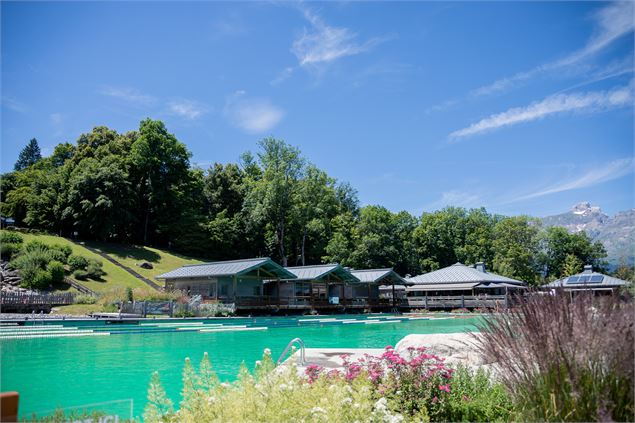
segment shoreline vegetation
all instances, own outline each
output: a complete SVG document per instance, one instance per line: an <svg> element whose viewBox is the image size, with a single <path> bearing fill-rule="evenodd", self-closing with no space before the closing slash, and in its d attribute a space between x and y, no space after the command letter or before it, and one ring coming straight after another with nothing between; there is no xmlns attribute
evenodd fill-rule
<svg viewBox="0 0 635 423"><path fill-rule="evenodd" d="M492 373L483 369L471 370L462 365L451 365L423 345L396 352L390 345L381 356L366 356L355 361L344 360L344 370L330 370L310 365L299 375L294 364L277 369L267 349L251 372L244 363L234 383L219 383L206 353L197 371L188 357L183 372L183 386L178 411L162 387L158 371L151 376L144 418L145 422L191 422L204 421L261 422L282 421L379 422L478 421L633 421L635 414L633 385L634 329L633 302L616 296L604 297L555 295L533 297L518 308L493 315L480 328L482 333L473 337L477 350L492 366Z"/></svg>

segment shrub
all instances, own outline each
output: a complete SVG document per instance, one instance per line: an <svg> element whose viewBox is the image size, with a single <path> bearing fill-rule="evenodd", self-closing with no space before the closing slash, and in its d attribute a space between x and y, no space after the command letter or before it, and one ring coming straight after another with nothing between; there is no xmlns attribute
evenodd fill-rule
<svg viewBox="0 0 635 423"><path fill-rule="evenodd" d="M22 244L23 242L23 236L20 234L16 232L10 231L0 231L0 244Z"/></svg>
<svg viewBox="0 0 635 423"><path fill-rule="evenodd" d="M68 257L67 262L70 268L71 272L75 272L77 270L84 270L87 268L88 264L88 259L83 256L73 254Z"/></svg>
<svg viewBox="0 0 635 423"><path fill-rule="evenodd" d="M51 259L48 249L44 246L31 246L29 250L25 247L22 252L11 261L11 266L16 269L21 270L27 267L36 267L42 269L44 269Z"/></svg>
<svg viewBox="0 0 635 423"><path fill-rule="evenodd" d="M596 297L579 293L571 299L567 292L554 295L533 295L514 309L490 317L481 328L482 336L476 340L479 350L488 358L498 363L502 381L512 393L522 420L539 421L634 421L634 340L633 330L635 322L633 302L625 302L616 297Z"/></svg>
<svg viewBox="0 0 635 423"><path fill-rule="evenodd" d="M58 261L50 261L47 266L47 270L51 276L51 280L53 284L60 284L64 282L65 273L64 264Z"/></svg>
<svg viewBox="0 0 635 423"><path fill-rule="evenodd" d="M21 251L22 245L18 243L6 243L2 242L0 245L0 257L2 260L9 261Z"/></svg>
<svg viewBox="0 0 635 423"><path fill-rule="evenodd" d="M425 349L412 350L408 360L388 348L381 357L368 356L355 362L345 362L345 371L327 371L313 364L306 368L306 377L300 376L294 364L276 369L269 350L265 350L262 360L258 361L253 372L249 372L243 363L236 382L229 384L221 384L212 369L206 352L197 372L187 358L183 374L182 400L177 412L161 385L158 373L152 374L148 394L148 403L143 417L146 422L196 422L200 421L263 422L305 421L346 422L384 422L467 421L506 421L510 419L510 402L502 385L490 382L488 373L481 371L474 373L462 367L455 372L445 366L441 358L425 353Z"/></svg>
<svg viewBox="0 0 635 423"><path fill-rule="evenodd" d="M75 296L74 300L75 304L95 304L97 301L96 297L95 297L91 295L84 294L80 294Z"/></svg>
<svg viewBox="0 0 635 423"><path fill-rule="evenodd" d="M50 245L50 249L60 252L63 256L64 258L63 262L66 262L68 258L72 253L72 249L69 245L57 244L58 243Z"/></svg>
<svg viewBox="0 0 635 423"><path fill-rule="evenodd" d="M88 273L84 270L80 269L76 270L72 273L72 274L75 279L85 281L83 280L87 280L89 277Z"/></svg>
<svg viewBox="0 0 635 423"><path fill-rule="evenodd" d="M92 279L99 280L105 273L102 268L104 264L100 261L95 259L88 259L88 263L86 267L86 272L88 277Z"/></svg>
<svg viewBox="0 0 635 423"><path fill-rule="evenodd" d="M48 251L49 247L43 242L37 239L33 239L35 240L28 241L25 245L24 243L24 251L29 252L37 250L44 250Z"/></svg>
<svg viewBox="0 0 635 423"><path fill-rule="evenodd" d="M34 272L32 279L28 282L29 288L40 289L45 289L49 287L52 283L52 279L51 275L48 271L39 269Z"/></svg>
<svg viewBox="0 0 635 423"><path fill-rule="evenodd" d="M132 302L134 301L134 296L132 288L128 287L126 289L126 293L127 301Z"/></svg>

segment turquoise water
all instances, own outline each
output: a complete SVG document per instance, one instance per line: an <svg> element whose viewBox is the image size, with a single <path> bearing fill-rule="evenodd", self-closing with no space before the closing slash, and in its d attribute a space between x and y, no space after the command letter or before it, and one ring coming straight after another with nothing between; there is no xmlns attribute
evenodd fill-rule
<svg viewBox="0 0 635 423"><path fill-rule="evenodd" d="M96 333L109 333L109 336L56 337L21 339L11 339L10 329L3 328L5 338L0 337L0 390L5 391L18 391L20 395L20 416L57 408L109 401L133 399L134 415L141 415L145 404L148 382L153 371L158 370L167 393L177 404L181 387L181 374L184 358L189 356L196 365L205 351L209 353L213 366L222 380L233 380L243 360L251 368L265 348L271 348L275 360L292 338L301 336L307 347L380 348L393 344L409 333L453 333L473 329L477 318L388 321L379 316L379 324L368 324L366 317L332 316L326 320L281 317L277 318L208 320L199 322L188 320L176 321L181 327L169 325L107 325L102 322L64 322L62 327L42 328L44 332L66 334L89 329ZM216 330L210 323L227 327L225 332L199 332L200 328ZM236 325L265 330L231 329ZM349 321L344 324L344 319L359 319L363 321Z"/></svg>

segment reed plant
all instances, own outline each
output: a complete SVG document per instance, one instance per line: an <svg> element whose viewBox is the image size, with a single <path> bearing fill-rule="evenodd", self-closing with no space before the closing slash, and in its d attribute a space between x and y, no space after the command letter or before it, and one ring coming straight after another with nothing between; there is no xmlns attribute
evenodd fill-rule
<svg viewBox="0 0 635 423"><path fill-rule="evenodd" d="M579 293L573 296L565 292L558 292L554 295L542 295L534 293L518 303L516 308L492 315L481 326L481 334L475 337L477 346L481 353L498 367L501 381L512 395L519 420L534 421L634 421L634 312L633 303L617 296L597 297L587 293Z"/></svg>

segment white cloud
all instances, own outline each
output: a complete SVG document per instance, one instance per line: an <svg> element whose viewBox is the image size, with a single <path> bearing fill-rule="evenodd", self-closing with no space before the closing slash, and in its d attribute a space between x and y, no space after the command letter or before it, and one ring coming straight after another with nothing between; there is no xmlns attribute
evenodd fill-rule
<svg viewBox="0 0 635 423"><path fill-rule="evenodd" d="M283 71L279 73L277 77L270 82L271 85L277 85L283 82L291 76L295 70L296 69L292 67L288 67L283 70Z"/></svg>
<svg viewBox="0 0 635 423"><path fill-rule="evenodd" d="M541 65L527 71L520 72L510 77L500 79L490 84L478 88L469 93L473 96L482 96L504 91L518 83L546 72L577 64L604 49L623 36L634 31L634 16L633 4L629 1L616 1L601 9L593 16L596 23L594 32L584 47L567 55L559 60Z"/></svg>
<svg viewBox="0 0 635 423"><path fill-rule="evenodd" d="M234 125L249 133L256 134L268 131L275 127L284 117L284 111L271 103L268 99L254 98L247 98L245 91L238 91L229 97L225 105L224 114L230 121Z"/></svg>
<svg viewBox="0 0 635 423"><path fill-rule="evenodd" d="M449 206L464 207L468 208L473 207L480 207L482 204L482 199L478 194L455 190L443 192L441 198L429 204L424 208L427 210L437 210Z"/></svg>
<svg viewBox="0 0 635 423"><path fill-rule="evenodd" d="M302 9L304 16L311 26L308 30L306 28L301 36L295 40L292 46L292 52L296 55L300 66L314 66L329 63L341 58L354 55L368 51L383 40L378 38L374 38L364 42L358 42L356 33L347 28L330 26L325 23L319 16L307 8Z"/></svg>
<svg viewBox="0 0 635 423"><path fill-rule="evenodd" d="M178 116L185 118L185 119L194 120L202 116L207 110L206 106L202 104L192 100L184 99L169 102L168 107L169 113Z"/></svg>
<svg viewBox="0 0 635 423"><path fill-rule="evenodd" d="M132 88L110 87L105 87L98 92L103 95L123 100L127 102L146 106L150 105L155 104L157 100L155 97L141 93L139 90Z"/></svg>
<svg viewBox="0 0 635 423"><path fill-rule="evenodd" d="M556 94L524 107L516 107L501 113L491 115L465 128L453 132L448 136L453 140L500 128L541 119L548 116L567 112L600 111L612 108L633 105L633 82L629 86L617 88L613 90L566 94Z"/></svg>
<svg viewBox="0 0 635 423"><path fill-rule="evenodd" d="M11 110L18 113L25 113L28 109L28 107L22 103L11 97L3 96L2 97L2 105L10 110Z"/></svg>
<svg viewBox="0 0 635 423"><path fill-rule="evenodd" d="M63 117L61 113L53 113L49 115L50 120L53 125L59 125L62 123Z"/></svg>
<svg viewBox="0 0 635 423"><path fill-rule="evenodd" d="M509 203L521 201L540 197L561 192L566 191L590 187L606 182L617 179L626 175L633 173L635 169L635 160L632 158L625 158L613 161L605 165L589 170L580 177L556 184L546 188L538 190L532 193L515 198L507 202Z"/></svg>

